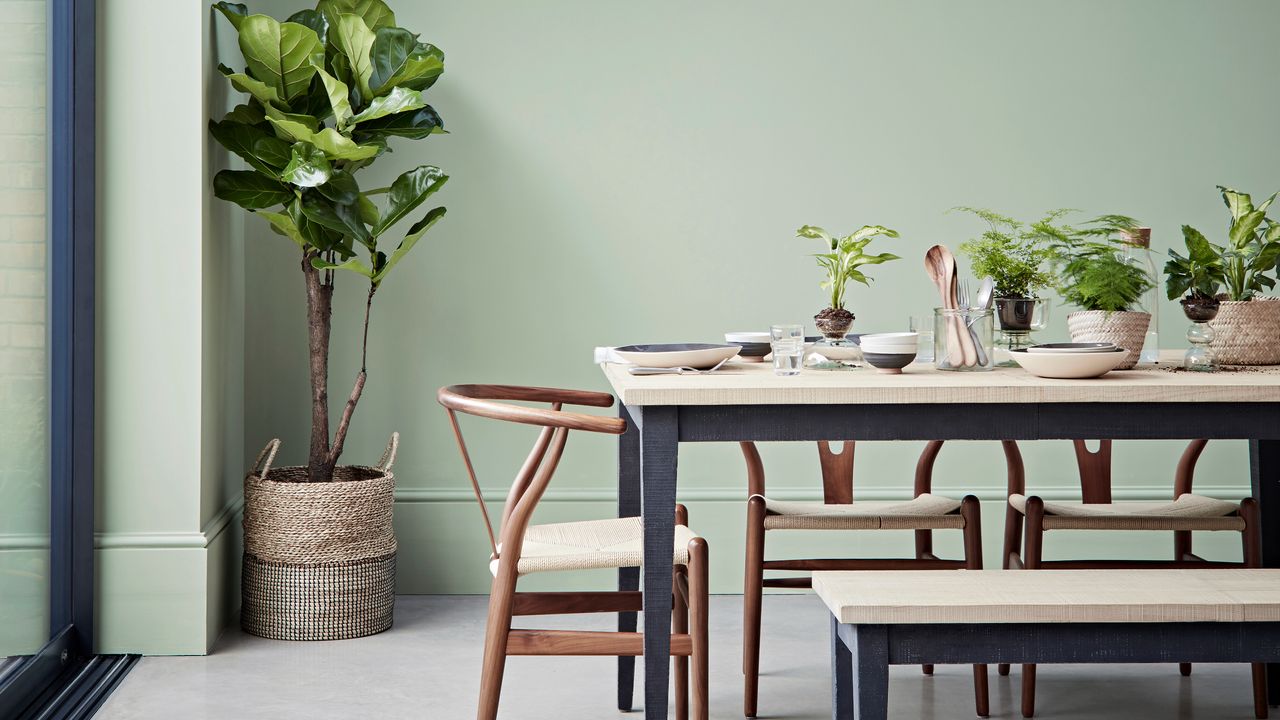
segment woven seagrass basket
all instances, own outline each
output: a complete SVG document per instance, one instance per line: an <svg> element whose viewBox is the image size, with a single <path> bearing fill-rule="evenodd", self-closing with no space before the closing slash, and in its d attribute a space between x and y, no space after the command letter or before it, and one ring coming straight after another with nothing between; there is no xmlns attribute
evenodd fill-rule
<svg viewBox="0 0 1280 720"><path fill-rule="evenodd" d="M281 441L273 439L259 456L244 482L244 539L241 624L244 631L262 637L287 640L330 640L354 638L378 633L390 627L393 619L396 542L392 526L394 477L391 471L399 438L395 434L378 466L338 466L332 482L308 483L306 466L271 468Z"/></svg>
<svg viewBox="0 0 1280 720"><path fill-rule="evenodd" d="M1133 368L1139 360L1151 317L1149 313L1129 311L1106 311L1090 310L1070 313L1068 317L1068 328L1073 342L1111 342L1127 351L1125 359L1115 368L1121 370Z"/></svg>
<svg viewBox="0 0 1280 720"><path fill-rule="evenodd" d="M1230 365L1280 365L1280 298L1261 297L1248 301L1221 301L1217 316L1209 324L1216 333L1210 345L1219 363Z"/></svg>

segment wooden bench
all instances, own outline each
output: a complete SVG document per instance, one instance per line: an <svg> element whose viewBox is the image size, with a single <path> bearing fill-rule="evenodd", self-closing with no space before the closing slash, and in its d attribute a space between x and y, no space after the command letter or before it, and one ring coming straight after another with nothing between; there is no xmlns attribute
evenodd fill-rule
<svg viewBox="0 0 1280 720"><path fill-rule="evenodd" d="M812 585L832 613L833 717L837 719L880 720L888 717L888 665L1004 663L1069 663L1280 662L1280 570L1263 569L1168 570L1043 570L1031 571L977 570L816 572Z"/></svg>

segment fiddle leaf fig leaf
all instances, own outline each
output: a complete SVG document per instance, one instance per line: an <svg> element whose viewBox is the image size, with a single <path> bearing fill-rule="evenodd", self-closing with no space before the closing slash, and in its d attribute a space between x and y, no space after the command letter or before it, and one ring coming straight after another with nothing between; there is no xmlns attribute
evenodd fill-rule
<svg viewBox="0 0 1280 720"><path fill-rule="evenodd" d="M353 114L349 99L351 91L345 83L326 72L322 67L318 67L316 71L322 81L339 130L346 130Z"/></svg>
<svg viewBox="0 0 1280 720"><path fill-rule="evenodd" d="M438 207L428 212L421 220L411 226L405 237L399 245L377 269L375 274L371 278L374 285L379 285L393 267L401 261L421 238L446 212L446 208Z"/></svg>
<svg viewBox="0 0 1280 720"><path fill-rule="evenodd" d="M388 196L388 206L373 231L374 238L379 236L417 207L428 197L440 189L449 178L438 167L425 165L400 175L392 184Z"/></svg>
<svg viewBox="0 0 1280 720"><path fill-rule="evenodd" d="M222 13L235 29L238 31L244 18L248 16L248 10L246 5L241 3L234 3L222 1L214 4L213 7Z"/></svg>
<svg viewBox="0 0 1280 720"><path fill-rule="evenodd" d="M366 225L375 226L378 224L380 217L380 212L376 204L368 197L369 193L361 193L356 200L357 211L361 219Z"/></svg>
<svg viewBox="0 0 1280 720"><path fill-rule="evenodd" d="M242 21L239 30L239 43L250 73L255 78L275 88L279 96L286 101L306 92L317 66L324 63L324 46L311 28L292 22L280 23L267 15L250 15Z"/></svg>
<svg viewBox="0 0 1280 720"><path fill-rule="evenodd" d="M375 94L382 94L390 87L403 87L421 91L431 86L444 70L444 53L434 46L418 41L417 36L401 28L382 28L377 31L371 54L373 68L370 83Z"/></svg>
<svg viewBox="0 0 1280 720"><path fill-rule="evenodd" d="M233 202L249 210L256 210L286 203L294 198L294 192L284 183L255 171L242 171L222 170L215 175L213 184L215 197Z"/></svg>
<svg viewBox="0 0 1280 720"><path fill-rule="evenodd" d="M376 37L359 15L346 13L338 16L338 20L332 29L336 42L336 46L346 59L347 66L363 103L373 96L370 87L370 78L372 71L370 52Z"/></svg>
<svg viewBox="0 0 1280 720"><path fill-rule="evenodd" d="M224 117L224 121L234 122L249 125L256 125L264 121L265 115L261 105L242 104L237 106Z"/></svg>
<svg viewBox="0 0 1280 720"><path fill-rule="evenodd" d="M292 219L288 215L259 209L256 214L267 220L271 225L273 230L289 239L302 248L306 248L307 240L303 236Z"/></svg>
<svg viewBox="0 0 1280 720"><path fill-rule="evenodd" d="M353 258L341 263L332 263L317 257L312 259L311 263L314 268L321 270L342 270L351 271L370 279L373 277L373 271L362 262Z"/></svg>
<svg viewBox="0 0 1280 720"><path fill-rule="evenodd" d="M331 158L341 160L357 161L370 159L378 155L382 151L382 146L358 144L348 137L331 128L327 128L312 136L310 142L322 150Z"/></svg>
<svg viewBox="0 0 1280 720"><path fill-rule="evenodd" d="M289 17L286 22L295 23L305 26L311 29L317 36L322 45L326 42L329 27L329 23L325 15L315 10L306 9L293 14Z"/></svg>
<svg viewBox="0 0 1280 720"><path fill-rule="evenodd" d="M292 142L310 142L315 135L319 126L318 120L311 116L283 112L268 105L265 109L267 119L276 130L277 135Z"/></svg>
<svg viewBox="0 0 1280 720"><path fill-rule="evenodd" d="M334 204L318 192L308 191L302 197L301 210L309 220L322 226L353 237L367 244L371 239L368 230L359 219L358 214L353 206Z"/></svg>
<svg viewBox="0 0 1280 720"><path fill-rule="evenodd" d="M416 139L421 139L430 135L444 133L443 122L434 109L427 105L414 112L402 112L376 119L363 121L356 129L361 137L384 137L395 136Z"/></svg>
<svg viewBox="0 0 1280 720"><path fill-rule="evenodd" d="M288 144L256 126L225 120L221 122L209 122L210 134L225 148L243 159L260 172L273 177L278 176L289 160L290 153Z"/></svg>
<svg viewBox="0 0 1280 720"><path fill-rule="evenodd" d="M250 95L265 107L281 101L281 97L274 87L242 73L237 73L225 65L219 64L219 71L228 78L234 88L239 91Z"/></svg>
<svg viewBox="0 0 1280 720"><path fill-rule="evenodd" d="M423 100L421 92L401 87L396 87L387 95L375 98L365 110L351 118L351 124L357 124L385 117L391 115L424 108L426 104Z"/></svg>
<svg viewBox="0 0 1280 720"><path fill-rule="evenodd" d="M322 150L307 142L298 142L291 147L291 160L281 173L282 179L296 186L309 188L319 186L329 182L332 172L331 165L328 158Z"/></svg>
<svg viewBox="0 0 1280 720"><path fill-rule="evenodd" d="M328 17L331 24L336 24L338 17L342 14L353 14L359 16L368 28L375 30L386 27L394 27L396 23L393 11L387 6L383 0L320 0L316 10Z"/></svg>
<svg viewBox="0 0 1280 720"><path fill-rule="evenodd" d="M360 196L360 192L357 182L352 174L345 170L333 170L328 182L317 187L317 191L336 204L343 205L349 205L357 202ZM366 221L364 214L360 213L361 220L367 224L376 224L376 215L373 222ZM357 207L357 213L361 209Z"/></svg>

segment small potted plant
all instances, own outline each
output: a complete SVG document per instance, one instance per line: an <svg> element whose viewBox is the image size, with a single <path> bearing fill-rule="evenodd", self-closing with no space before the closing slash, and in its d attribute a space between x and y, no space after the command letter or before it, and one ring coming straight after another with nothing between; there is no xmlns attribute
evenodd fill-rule
<svg viewBox="0 0 1280 720"><path fill-rule="evenodd" d="M1187 255L1183 256L1174 249L1169 250L1170 260L1165 264L1166 289L1168 300L1179 300L1186 317L1194 322L1207 322L1216 316L1220 303L1218 296L1223 280L1223 266L1221 254L1200 232L1185 224L1182 229Z"/></svg>
<svg viewBox="0 0 1280 720"><path fill-rule="evenodd" d="M1047 267L1054 255L1052 245L1054 240L1065 236L1069 229L1054 225L1069 211L1053 210L1038 221L1028 224L986 209L960 207L955 209L970 213L987 222L989 227L981 236L964 242L959 249L970 258L973 274L978 277L990 276L994 282L994 294L1000 329L1004 332L1026 333L1031 330L1039 313L1044 312L1044 302L1037 294L1040 290L1053 287L1054 277Z"/></svg>
<svg viewBox="0 0 1280 720"><path fill-rule="evenodd" d="M1064 300L1081 308L1068 316L1068 324L1073 342L1112 342L1128 351L1118 369L1128 369L1137 365L1151 320L1151 314L1140 309L1143 296L1155 287L1155 281L1148 269L1125 256L1123 247L1140 228L1131 218L1113 215L1089 221L1084 229L1071 232L1064 243L1055 244L1055 263L1059 268L1061 289Z"/></svg>
<svg viewBox="0 0 1280 720"><path fill-rule="evenodd" d="M1274 287L1276 266L1280 255L1280 222L1267 217L1267 211L1280 192L1255 207L1249 195L1220 185L1219 190L1231 214L1226 245L1211 244L1200 232L1189 226L1182 227L1189 254L1184 258L1171 250L1172 259L1166 267L1168 273L1180 296L1186 268L1195 260L1203 269L1203 273L1220 283L1225 292L1218 296L1220 304L1212 326L1216 334L1211 345L1220 363L1237 365L1280 365L1280 299L1262 296L1263 292Z"/></svg>
<svg viewBox="0 0 1280 720"><path fill-rule="evenodd" d="M881 236L895 238L899 237L898 232L879 225L863 227L851 234L843 237L835 237L821 227L806 225L797 230L797 237L823 240L828 251L814 255L818 263L827 273L827 277L820 286L830 292L830 304L814 316L815 324L822 335L829 341L843 342L856 316L845 307L845 293L848 281L852 280L869 286L872 279L860 270L861 266L881 264L900 257L891 253L869 254L864 250L874 238Z"/></svg>

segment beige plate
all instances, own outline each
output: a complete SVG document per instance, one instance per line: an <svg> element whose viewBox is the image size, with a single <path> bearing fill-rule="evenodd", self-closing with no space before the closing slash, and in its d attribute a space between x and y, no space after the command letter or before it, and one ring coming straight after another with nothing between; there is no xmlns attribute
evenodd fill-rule
<svg viewBox="0 0 1280 720"><path fill-rule="evenodd" d="M1030 374L1046 378L1079 379L1100 377L1112 370L1125 359L1127 351L1118 348L1114 351L1103 353L1090 353L1034 354L1021 350L1010 352L1010 356L1024 369Z"/></svg>

